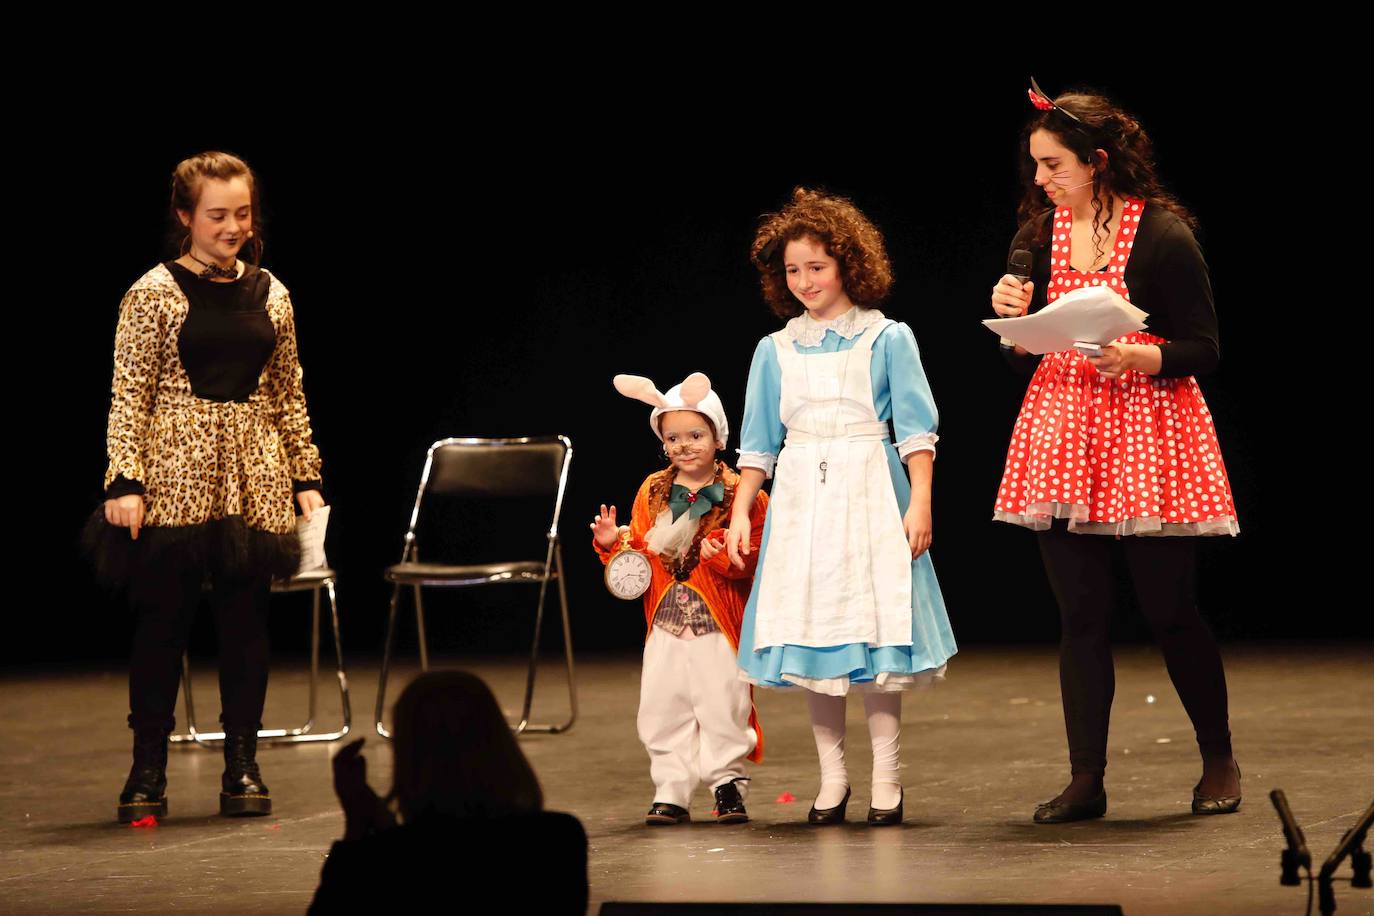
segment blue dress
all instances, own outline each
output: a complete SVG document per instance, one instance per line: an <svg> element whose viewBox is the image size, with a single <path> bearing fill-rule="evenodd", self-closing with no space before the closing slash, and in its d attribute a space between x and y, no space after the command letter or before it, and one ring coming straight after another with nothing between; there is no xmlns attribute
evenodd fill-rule
<svg viewBox="0 0 1374 916"><path fill-rule="evenodd" d="M849 684L889 680L898 687L941 673L944 665L957 650L929 550L911 563L912 645L873 646L862 642L830 646L773 645L754 652L754 622L774 513L770 508L763 532L755 581L744 613L737 659L745 677L760 685L779 687L799 684L817 689L811 682L831 681L826 693L843 693ZM865 333L880 332L873 344L870 371L875 413L880 420L893 423L897 445L885 441L888 467L899 511L904 514L910 498L910 482L899 452L924 443L933 445L938 418L914 336L907 325L896 323L844 337L828 326L817 347L789 340L799 355L845 352ZM740 467L760 467L770 475L788 432L780 417L782 374L773 337L765 337L756 348L750 372L741 434Z"/></svg>

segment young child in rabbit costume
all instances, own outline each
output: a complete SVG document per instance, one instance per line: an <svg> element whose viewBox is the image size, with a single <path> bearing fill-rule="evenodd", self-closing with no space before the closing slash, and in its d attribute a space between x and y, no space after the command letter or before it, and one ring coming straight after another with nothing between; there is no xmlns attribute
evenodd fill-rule
<svg viewBox="0 0 1374 916"><path fill-rule="evenodd" d="M739 678L736 657L743 610L750 592L755 563L733 567L724 548L724 527L730 518L739 475L714 456L725 447L729 432L723 405L704 374L696 373L664 394L647 378L619 374L613 381L620 394L651 404L650 426L662 442L670 467L650 475L637 490L629 527L629 547L647 554L653 575L643 598L647 627L637 728L649 755L655 794L645 824L664 825L688 821L690 796L700 781L715 792L714 818L721 823L746 822L744 760L762 761L763 738L753 706L751 685ZM603 505L591 526L594 546L603 562L608 564L622 546L615 507ZM768 498L759 492L751 508L753 546L759 546Z"/></svg>

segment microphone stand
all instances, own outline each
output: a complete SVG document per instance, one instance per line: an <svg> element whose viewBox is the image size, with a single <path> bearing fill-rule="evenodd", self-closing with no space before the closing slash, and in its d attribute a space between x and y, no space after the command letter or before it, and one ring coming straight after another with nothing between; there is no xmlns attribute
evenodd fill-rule
<svg viewBox="0 0 1374 916"><path fill-rule="evenodd" d="M1296 886L1302 883L1298 871L1300 867L1307 869L1309 886L1309 913L1311 904L1311 883L1315 880L1318 888L1319 910L1323 916L1334 914L1337 909L1333 884L1336 871L1347 856L1351 859L1352 871L1351 886L1361 888L1374 886L1371 876L1374 857L1362 846L1374 821L1374 802L1369 807L1346 833L1322 866L1316 878L1312 876L1311 857L1306 845L1304 836L1289 808L1283 791L1276 789L1269 796L1280 818L1287 845L1281 855L1281 885Z"/></svg>

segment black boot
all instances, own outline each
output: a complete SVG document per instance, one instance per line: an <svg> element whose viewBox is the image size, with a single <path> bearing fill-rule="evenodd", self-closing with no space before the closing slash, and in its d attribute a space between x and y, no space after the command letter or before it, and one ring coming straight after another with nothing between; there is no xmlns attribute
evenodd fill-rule
<svg viewBox="0 0 1374 916"><path fill-rule="evenodd" d="M168 732L161 729L140 729L134 731L133 763L119 800L117 815L119 824L128 824L149 815L161 817L167 816L168 806L165 792L168 745Z"/></svg>
<svg viewBox="0 0 1374 916"><path fill-rule="evenodd" d="M224 754L226 767L222 777L222 791L220 797L221 814L227 816L257 816L270 814L272 807L269 791L262 779L255 759L257 735L254 731L243 733L228 733L224 741Z"/></svg>

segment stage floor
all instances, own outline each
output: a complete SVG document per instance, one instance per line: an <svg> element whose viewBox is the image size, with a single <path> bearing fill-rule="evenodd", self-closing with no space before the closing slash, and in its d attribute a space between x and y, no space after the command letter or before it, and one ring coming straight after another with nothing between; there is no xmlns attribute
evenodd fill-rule
<svg viewBox="0 0 1374 916"><path fill-rule="evenodd" d="M577 814L589 834L592 914L604 900L1119 903L1128 914L1301 914L1307 890L1278 884L1282 835L1266 792L1282 787L1319 863L1374 797L1374 645L1246 645L1225 647L1236 753L1244 772L1245 803L1236 815L1202 818L1189 814L1190 793L1200 771L1192 730L1153 648L1120 647L1108 775L1109 813L1102 821L1039 827L1029 820L1035 804L1056 794L1068 777L1053 649L969 646L952 661L947 683L904 699L902 752L906 821L901 830L866 827L870 757L860 698L850 697L848 757L856 822L828 830L804 824L816 779L815 752L801 694L766 691L758 696L769 756L753 772L748 825L728 827L710 823L711 798L703 789L693 801L694 824L654 830L641 825L653 791L634 726L639 666L635 657L585 657L579 663L581 717L570 734L520 739L546 791L547 807ZM304 911L331 843L343 830L329 771L335 744L266 747L258 757L277 809L271 818L228 820L217 817L220 754L195 747L173 748L169 770L170 814L156 830L121 827L114 822L116 798L130 764L125 673L115 666L79 670L7 672L0 683L0 912ZM375 660L350 667L355 735L366 735L372 785L389 788L389 751L370 726L377 678ZM307 668L280 664L268 693L267 725L299 724L305 707ZM524 678L521 660L448 660L486 676L507 708L518 708ZM567 707L558 667L542 667L536 719L561 717ZM196 683L202 727L211 727L218 709L213 672L201 662ZM1374 891L1336 885L1341 914L1374 914ZM337 690L321 681L322 727L338 720Z"/></svg>

